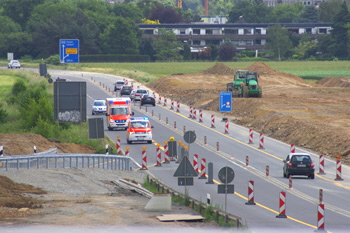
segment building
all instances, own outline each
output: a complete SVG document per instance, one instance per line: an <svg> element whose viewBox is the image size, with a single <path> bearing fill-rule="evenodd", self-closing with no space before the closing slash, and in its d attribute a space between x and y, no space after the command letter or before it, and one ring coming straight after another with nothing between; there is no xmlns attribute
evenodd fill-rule
<svg viewBox="0 0 350 233"><path fill-rule="evenodd" d="M219 24L194 23L190 24L139 24L139 27L142 32L142 40L153 40L158 34L158 28L164 28L167 30L172 30L175 34L178 40L179 40L190 45L193 51L201 50L209 45L220 45L227 39L233 42L238 50L263 50L267 40L268 27L275 25L270 23L262 24L252 24L248 23L236 24ZM293 33L300 34L309 34L311 38L316 39L319 35L330 34L331 28L331 23L286 23L280 25L286 28Z"/></svg>

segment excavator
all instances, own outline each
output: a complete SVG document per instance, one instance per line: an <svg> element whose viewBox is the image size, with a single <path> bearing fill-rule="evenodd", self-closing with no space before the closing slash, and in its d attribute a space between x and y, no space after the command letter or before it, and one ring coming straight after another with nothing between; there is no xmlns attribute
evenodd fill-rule
<svg viewBox="0 0 350 233"><path fill-rule="evenodd" d="M232 97L240 97L244 98L253 97L261 98L262 96L262 90L258 82L259 75L255 72L250 72L247 70L237 70L234 75L234 79L232 83L227 83L227 91L233 92L232 93Z"/></svg>

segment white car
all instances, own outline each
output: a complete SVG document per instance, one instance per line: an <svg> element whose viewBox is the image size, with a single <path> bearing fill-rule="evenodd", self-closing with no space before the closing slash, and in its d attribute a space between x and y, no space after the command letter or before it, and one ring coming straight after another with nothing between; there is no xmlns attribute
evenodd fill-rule
<svg viewBox="0 0 350 233"><path fill-rule="evenodd" d="M145 94L148 94L148 91L145 89L137 89L134 96L133 101L140 101L142 96Z"/></svg>
<svg viewBox="0 0 350 233"><path fill-rule="evenodd" d="M104 100L94 100L94 102L92 106L92 115L99 114L99 113L104 114L106 113L106 101Z"/></svg>
<svg viewBox="0 0 350 233"><path fill-rule="evenodd" d="M17 69L20 69L21 67L21 65L19 61L17 60L11 60L8 64L8 69L15 69L13 68Z"/></svg>
<svg viewBox="0 0 350 233"><path fill-rule="evenodd" d="M136 90L132 90L130 94L130 99L133 100L135 98Z"/></svg>

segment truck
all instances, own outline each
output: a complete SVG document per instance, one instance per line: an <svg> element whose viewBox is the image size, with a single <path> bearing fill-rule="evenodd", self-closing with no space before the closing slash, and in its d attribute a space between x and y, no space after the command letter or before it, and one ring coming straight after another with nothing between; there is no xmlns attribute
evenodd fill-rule
<svg viewBox="0 0 350 233"><path fill-rule="evenodd" d="M108 130L121 129L127 130L128 126L128 123L130 119L134 114L131 109L131 101L129 97L119 97L117 98L106 98L106 103L107 107L106 112L106 118L107 126Z"/></svg>
<svg viewBox="0 0 350 233"><path fill-rule="evenodd" d="M227 91L232 92L232 97L256 97L261 98L262 96L262 90L259 84L259 77L258 73L254 72L250 72L247 70L237 70L234 75L234 79L232 83L227 83Z"/></svg>

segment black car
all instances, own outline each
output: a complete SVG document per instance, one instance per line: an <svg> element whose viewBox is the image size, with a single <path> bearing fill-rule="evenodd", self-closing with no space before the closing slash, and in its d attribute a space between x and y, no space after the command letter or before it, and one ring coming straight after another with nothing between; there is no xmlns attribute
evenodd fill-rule
<svg viewBox="0 0 350 233"><path fill-rule="evenodd" d="M143 94L145 95L142 95L140 102L141 106L143 106L145 104L150 104L154 106L155 106L155 99L153 95L147 94Z"/></svg>
<svg viewBox="0 0 350 233"><path fill-rule="evenodd" d="M120 90L120 94L121 96L126 95L130 95L131 91L133 90L132 86L128 86L124 85Z"/></svg>
<svg viewBox="0 0 350 233"><path fill-rule="evenodd" d="M283 172L283 176L287 178L292 175L301 175L306 176L311 179L314 179L314 171L315 171L314 167L314 163L313 163L310 155L306 153L290 153L284 161Z"/></svg>

